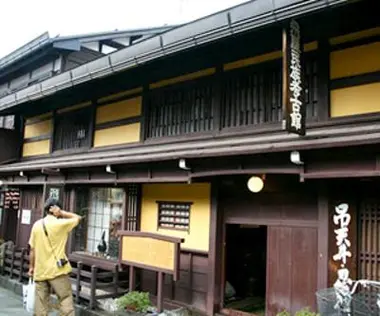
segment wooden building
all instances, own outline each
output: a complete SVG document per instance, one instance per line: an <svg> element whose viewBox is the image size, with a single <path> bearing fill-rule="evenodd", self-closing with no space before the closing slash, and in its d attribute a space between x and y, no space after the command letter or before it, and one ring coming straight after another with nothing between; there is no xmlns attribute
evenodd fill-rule
<svg viewBox="0 0 380 316"><path fill-rule="evenodd" d="M348 203L351 220L349 233L352 255L348 260L351 276L377 279L380 273L378 232L379 222L378 177L380 173L378 159L380 96L380 28L375 1L313 0L255 0L173 29L0 98L1 115L15 115L20 121L17 140L2 148L0 158L14 148L21 148L12 161L0 165L0 179L6 187L20 190L20 214L18 224L18 246L25 246L31 226L41 215L41 202L48 193L60 193L67 209L87 215L86 220L74 234L71 250L73 259L95 256L103 231L108 248L107 260L116 260L120 257L117 230L139 231L183 238L180 257L180 278L176 283L168 276L165 281L165 296L172 302L194 308L206 314L253 312L260 305L271 316L284 309L295 311L307 306L316 308L315 291L332 285L338 265L332 258L336 250L332 214L337 203ZM290 118L289 108L284 107L285 79L293 80L285 62L292 47L283 43L283 29L288 30L293 20L298 23L301 36L302 64L302 109L305 131L294 134L284 130L283 117ZM142 270L140 288L155 294L156 278L154 273ZM264 189L252 194L246 183L253 176L264 178Z"/></svg>

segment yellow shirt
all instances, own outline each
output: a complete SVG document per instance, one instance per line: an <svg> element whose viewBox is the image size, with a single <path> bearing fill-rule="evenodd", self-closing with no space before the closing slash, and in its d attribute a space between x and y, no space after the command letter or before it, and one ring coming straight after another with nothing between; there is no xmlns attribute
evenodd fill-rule
<svg viewBox="0 0 380 316"><path fill-rule="evenodd" d="M46 236L43 228L42 219L37 221L33 226L30 237L29 244L34 251L35 256L34 277L33 275L35 281L41 281L50 280L62 275L69 274L72 270L71 266L69 262L62 267L58 267L57 260L64 258L67 259L65 252L66 245L69 234L74 227L78 225L79 222L77 218L63 219L59 219L51 215L47 215L44 219L45 224L48 235L48 237Z"/></svg>

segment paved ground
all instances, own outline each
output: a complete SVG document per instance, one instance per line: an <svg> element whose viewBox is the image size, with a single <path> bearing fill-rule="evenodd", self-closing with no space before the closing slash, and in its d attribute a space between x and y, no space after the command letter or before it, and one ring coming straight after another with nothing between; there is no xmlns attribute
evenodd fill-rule
<svg viewBox="0 0 380 316"><path fill-rule="evenodd" d="M22 301L21 297L14 293L10 291L0 287L0 316L16 315L19 316L30 316L33 314L31 313L27 313L23 308ZM56 316L57 314L56 312L52 312L48 315L52 316Z"/></svg>
<svg viewBox="0 0 380 316"><path fill-rule="evenodd" d="M18 296L12 292L9 291L0 287L0 316L14 315L23 316L32 315L23 310L22 302L20 296Z"/></svg>

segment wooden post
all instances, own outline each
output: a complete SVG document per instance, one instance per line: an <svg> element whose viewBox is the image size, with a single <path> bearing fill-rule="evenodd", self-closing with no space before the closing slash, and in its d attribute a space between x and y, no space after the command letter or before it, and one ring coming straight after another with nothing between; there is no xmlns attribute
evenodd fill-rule
<svg viewBox="0 0 380 316"><path fill-rule="evenodd" d="M15 246L12 247L11 261L11 265L10 278L14 277L13 276L14 263L15 257Z"/></svg>
<svg viewBox="0 0 380 316"><path fill-rule="evenodd" d="M91 275L91 285L90 304L90 308L91 310L95 308L95 304L96 288L97 269L97 268L94 264L91 269L92 274Z"/></svg>
<svg viewBox="0 0 380 316"><path fill-rule="evenodd" d="M163 291L164 277L164 273L161 271L157 273L158 282L157 283L157 309L158 313L162 313L163 309Z"/></svg>
<svg viewBox="0 0 380 316"><path fill-rule="evenodd" d="M23 278L23 274L24 268L23 269L24 261L24 257L26 249L24 248L22 248L21 251L20 263L20 267L19 282L21 283Z"/></svg>
<svg viewBox="0 0 380 316"><path fill-rule="evenodd" d="M81 273L83 265L81 261L79 261L77 265L77 269L76 284L76 303L79 303L80 301L81 284Z"/></svg>
<svg viewBox="0 0 380 316"><path fill-rule="evenodd" d="M114 271L113 280L114 286L114 290L116 296L118 293L119 277L119 265L117 264L115 264Z"/></svg>
<svg viewBox="0 0 380 316"><path fill-rule="evenodd" d="M129 269L129 292L131 292L135 290L135 271L133 266L130 266Z"/></svg>
<svg viewBox="0 0 380 316"><path fill-rule="evenodd" d="M193 283L193 253L189 252L189 261L188 278L189 289L188 294L188 304L192 304L193 296L193 289L192 291Z"/></svg>

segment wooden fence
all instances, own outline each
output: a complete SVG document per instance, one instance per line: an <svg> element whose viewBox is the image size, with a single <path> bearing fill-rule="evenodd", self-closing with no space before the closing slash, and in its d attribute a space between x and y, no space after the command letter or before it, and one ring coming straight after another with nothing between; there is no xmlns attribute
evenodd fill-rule
<svg viewBox="0 0 380 316"><path fill-rule="evenodd" d="M88 261L84 258L82 261L78 260L70 260L73 268L70 278L72 283L73 293L76 303L84 301L88 302L91 309L94 309L97 305L97 301L103 299L119 297L128 292L128 271L122 271L118 263L113 263L105 266L100 263L98 265ZM28 249L17 249L12 246L6 246L3 252L3 263L0 267L0 274L7 275L11 278L16 278L20 283L24 283L28 281L29 257Z"/></svg>

